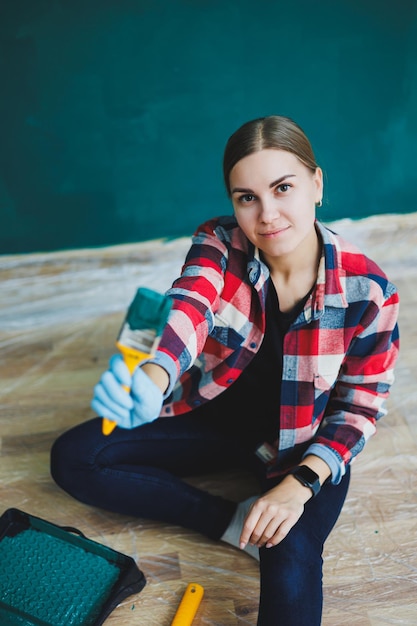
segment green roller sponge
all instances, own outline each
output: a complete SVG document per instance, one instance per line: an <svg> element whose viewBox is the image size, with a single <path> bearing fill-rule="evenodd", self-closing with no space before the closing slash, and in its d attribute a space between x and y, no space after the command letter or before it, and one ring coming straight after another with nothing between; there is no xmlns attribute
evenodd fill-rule
<svg viewBox="0 0 417 626"><path fill-rule="evenodd" d="M0 621L3 626L39 626L93 626L103 603L118 579L120 570L117 566L99 555L88 552L57 537L45 534L33 529L28 529L12 537L4 537L0 544Z"/></svg>

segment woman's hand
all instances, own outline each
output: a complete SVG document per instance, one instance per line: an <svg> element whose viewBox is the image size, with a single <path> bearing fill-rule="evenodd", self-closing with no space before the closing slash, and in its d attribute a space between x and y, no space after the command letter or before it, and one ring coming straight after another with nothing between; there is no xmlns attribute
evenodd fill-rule
<svg viewBox="0 0 417 626"><path fill-rule="evenodd" d="M287 475L281 483L263 495L253 503L244 523L240 539L240 546L242 550L249 543L258 547L273 547L282 541L303 514L305 504L312 496L311 490L303 485L293 475ZM303 463L317 473L321 484L330 476L330 468L323 460L314 455L307 455Z"/></svg>
<svg viewBox="0 0 417 626"><path fill-rule="evenodd" d="M134 428L153 421L158 417L162 407L163 395L160 388L141 367L137 367L132 377L122 357L117 354L110 359L109 368L102 376L99 382L94 389L94 395L91 405L94 411L99 415L115 421L119 427L127 429Z"/></svg>
<svg viewBox="0 0 417 626"><path fill-rule="evenodd" d="M258 547L272 547L282 541L301 516L304 510L305 502L312 496L311 491L296 481L292 476L288 476L278 485L260 497L252 506L246 518L242 531L240 541L240 548L243 549L249 543Z"/></svg>

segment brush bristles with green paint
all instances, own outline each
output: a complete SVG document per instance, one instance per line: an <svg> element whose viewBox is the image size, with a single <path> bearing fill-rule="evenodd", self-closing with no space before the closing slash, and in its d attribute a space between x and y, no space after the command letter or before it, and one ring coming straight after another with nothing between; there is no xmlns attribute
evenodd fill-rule
<svg viewBox="0 0 417 626"><path fill-rule="evenodd" d="M129 307L128 311L117 340L116 345L122 354L131 375L140 362L151 357L157 347L171 309L172 301L168 296L162 295L150 289L142 287L138 289L135 297ZM103 418L102 433L108 436L117 424L107 418Z"/></svg>

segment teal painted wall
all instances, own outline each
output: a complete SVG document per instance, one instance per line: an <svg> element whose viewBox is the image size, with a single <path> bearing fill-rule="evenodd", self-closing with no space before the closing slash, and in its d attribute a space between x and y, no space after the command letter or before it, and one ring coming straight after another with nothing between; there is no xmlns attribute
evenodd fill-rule
<svg viewBox="0 0 417 626"><path fill-rule="evenodd" d="M191 234L195 226L209 216L231 212L220 177L222 153L227 137L246 120L275 112L293 117L308 133L326 175L326 195L321 217L327 220L384 213L416 211L417 7L415 0L292 0L235 0L13 0L0 10L0 253L10 253L96 246Z"/></svg>

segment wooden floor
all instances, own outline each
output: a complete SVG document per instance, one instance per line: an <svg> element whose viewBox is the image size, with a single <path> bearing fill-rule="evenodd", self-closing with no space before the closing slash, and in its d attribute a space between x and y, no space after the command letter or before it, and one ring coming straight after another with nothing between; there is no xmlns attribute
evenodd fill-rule
<svg viewBox="0 0 417 626"><path fill-rule="evenodd" d="M257 564L243 553L179 528L111 514L79 504L56 487L49 475L49 448L58 434L93 415L89 407L91 391L114 351L114 342L126 309L139 284L163 291L178 272L189 241L184 239L166 243L156 242L94 250L0 257L1 298L0 303L0 500L3 511L12 506L58 524L76 526L89 537L135 558L148 579L144 591L118 606L106 622L111 626L169 626L187 583L194 580L206 589L194 625L255 625L259 589ZM402 301L400 322L402 346L397 378L389 403L389 415L379 424L379 431L353 466L351 489L342 515L326 546L324 575L325 601L323 626L380 626L386 624L417 624L417 226L417 214L402 216L375 217L358 222L339 222L334 228L356 242L381 264L398 287ZM240 500L251 492L251 481L237 473L218 480L208 475L197 483Z"/></svg>

